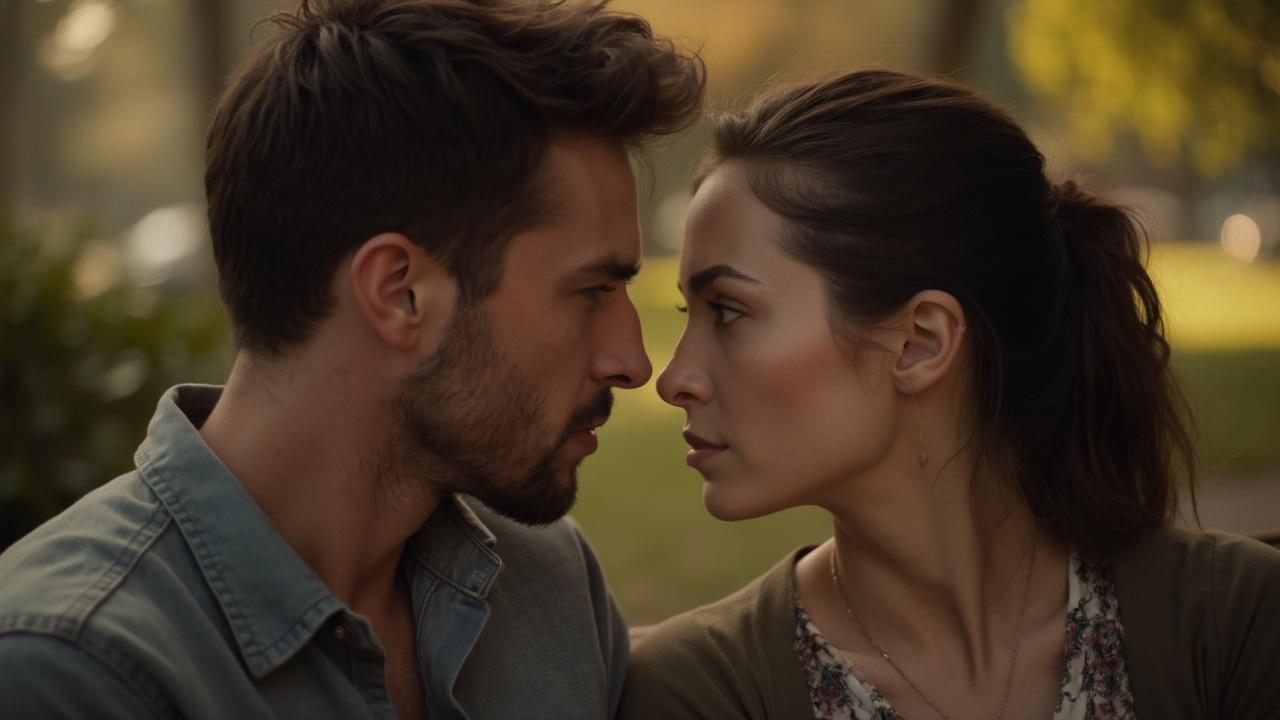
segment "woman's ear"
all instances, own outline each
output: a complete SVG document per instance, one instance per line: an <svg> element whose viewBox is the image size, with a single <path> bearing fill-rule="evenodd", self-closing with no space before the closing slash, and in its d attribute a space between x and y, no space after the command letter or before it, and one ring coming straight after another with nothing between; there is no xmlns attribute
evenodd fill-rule
<svg viewBox="0 0 1280 720"><path fill-rule="evenodd" d="M966 332L965 312L955 297L948 293L936 290L925 290L914 296L907 304L900 315L904 330L892 370L893 382L900 393L913 394L923 391L951 372L958 364Z"/></svg>
<svg viewBox="0 0 1280 720"><path fill-rule="evenodd" d="M453 314L457 288L453 278L442 264L406 236L398 233L384 233L368 239L355 253L350 266L350 279L353 293L364 318L376 335L389 345L399 350L410 351L425 342L438 343Z"/></svg>

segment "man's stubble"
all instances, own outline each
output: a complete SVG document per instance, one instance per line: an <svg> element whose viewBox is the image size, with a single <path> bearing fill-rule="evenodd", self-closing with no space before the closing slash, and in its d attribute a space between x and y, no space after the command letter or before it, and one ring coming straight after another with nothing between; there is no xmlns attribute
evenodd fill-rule
<svg viewBox="0 0 1280 720"><path fill-rule="evenodd" d="M388 455L400 459L390 477L429 488L438 498L454 492L473 496L504 516L529 525L548 524L564 516L576 501L578 462L568 463L558 455L571 434L591 420L609 416L613 395L605 388L571 414L560 433L554 436L545 413L546 400L494 344L489 324L477 307L462 307L456 312L439 350L402 381L402 390L391 402L391 423L400 430Z"/></svg>

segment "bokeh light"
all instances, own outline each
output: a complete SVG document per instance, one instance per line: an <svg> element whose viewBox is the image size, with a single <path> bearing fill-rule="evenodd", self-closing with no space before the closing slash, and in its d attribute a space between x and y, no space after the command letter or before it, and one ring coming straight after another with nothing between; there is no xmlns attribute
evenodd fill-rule
<svg viewBox="0 0 1280 720"><path fill-rule="evenodd" d="M1262 238L1261 231L1256 221L1244 214L1234 214L1227 218L1223 224L1220 239L1220 243L1224 251L1233 258L1248 263L1253 262L1257 257L1262 245Z"/></svg>
<svg viewBox="0 0 1280 720"><path fill-rule="evenodd" d="M108 0L76 0L58 23L53 33L42 45L41 60L44 65L64 79L70 81L82 78L92 70L94 53L111 34L116 25L116 11L113 3Z"/></svg>
<svg viewBox="0 0 1280 720"><path fill-rule="evenodd" d="M125 251L131 273L140 285L154 285L166 281L183 261L190 257L200 249L206 237L204 214L196 206L188 204L159 208L152 211L139 220L128 235Z"/></svg>

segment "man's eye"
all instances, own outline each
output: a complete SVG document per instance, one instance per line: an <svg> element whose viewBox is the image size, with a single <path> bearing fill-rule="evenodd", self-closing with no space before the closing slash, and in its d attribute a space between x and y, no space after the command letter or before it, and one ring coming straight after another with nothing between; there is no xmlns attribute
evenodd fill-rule
<svg viewBox="0 0 1280 720"><path fill-rule="evenodd" d="M723 326L729 324L743 315L743 312L714 301L708 301L707 305L713 314L713 324L717 326Z"/></svg>
<svg viewBox="0 0 1280 720"><path fill-rule="evenodd" d="M594 302L599 301L601 295L616 291L616 287L610 284L603 284L584 288L581 292Z"/></svg>

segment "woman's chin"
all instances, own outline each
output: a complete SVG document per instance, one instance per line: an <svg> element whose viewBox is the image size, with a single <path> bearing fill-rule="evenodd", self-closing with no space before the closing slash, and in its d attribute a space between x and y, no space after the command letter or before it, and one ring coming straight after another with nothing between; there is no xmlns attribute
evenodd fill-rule
<svg viewBox="0 0 1280 720"><path fill-rule="evenodd" d="M748 492L744 492L742 487L726 487L720 482L705 481L703 487L703 495L704 505L708 513L716 519L729 522L756 518L773 513L780 509L768 503L761 502L762 498Z"/></svg>

